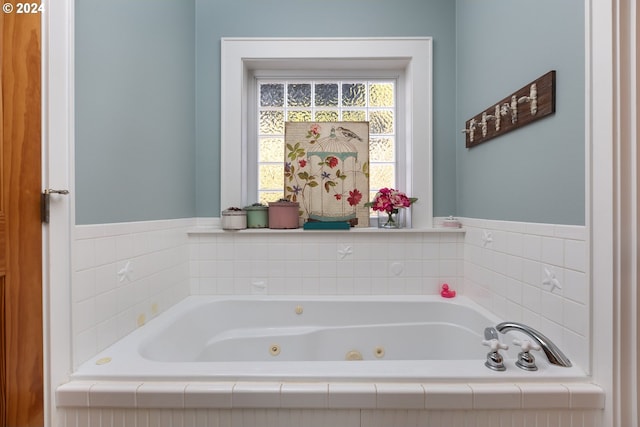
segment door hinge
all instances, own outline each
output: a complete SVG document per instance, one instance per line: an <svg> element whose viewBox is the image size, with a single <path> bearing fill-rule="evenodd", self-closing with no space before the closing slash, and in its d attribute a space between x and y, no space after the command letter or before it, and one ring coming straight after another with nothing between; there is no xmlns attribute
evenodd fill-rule
<svg viewBox="0 0 640 427"><path fill-rule="evenodd" d="M50 200L51 194L69 195L69 191L65 190L45 189L41 196L41 221L44 223L49 223L50 215Z"/></svg>

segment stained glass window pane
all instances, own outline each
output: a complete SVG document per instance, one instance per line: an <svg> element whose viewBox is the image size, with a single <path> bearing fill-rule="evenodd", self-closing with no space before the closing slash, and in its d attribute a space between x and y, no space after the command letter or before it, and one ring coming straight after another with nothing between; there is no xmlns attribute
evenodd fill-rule
<svg viewBox="0 0 640 427"><path fill-rule="evenodd" d="M375 134L392 134L394 129L394 122L393 111L389 110L382 110L380 111L371 111L369 116L370 120L370 133Z"/></svg>
<svg viewBox="0 0 640 427"><path fill-rule="evenodd" d="M330 122L334 121L334 122L339 120L339 116L338 111L332 111L334 110L326 111L322 110L324 111L316 111L315 116L315 121L322 122Z"/></svg>
<svg viewBox="0 0 640 427"><path fill-rule="evenodd" d="M394 104L394 92L392 83L372 83L369 88L370 94L369 106L373 107L392 107Z"/></svg>
<svg viewBox="0 0 640 427"><path fill-rule="evenodd" d="M300 122L313 121L325 122L346 121L370 121L370 188L372 197L380 187L395 187L396 154L395 115L395 83L391 81L353 81L324 81L320 82L296 80L263 80L258 82L259 92L257 101L259 126L258 127L258 201L265 203L283 198L284 178L284 121Z"/></svg>
<svg viewBox="0 0 640 427"><path fill-rule="evenodd" d="M375 190L385 187L392 187L395 185L394 164L376 164L372 162L370 166L370 189Z"/></svg>
<svg viewBox="0 0 640 427"><path fill-rule="evenodd" d="M259 190L273 190L283 188L284 166L282 163L277 165L264 164L259 167ZM284 157L284 151L283 154Z"/></svg>
<svg viewBox="0 0 640 427"><path fill-rule="evenodd" d="M282 198L284 193L284 190L280 191L276 191L278 192L270 191L261 191L259 194L259 202L266 205L270 202L275 202Z"/></svg>
<svg viewBox="0 0 640 427"><path fill-rule="evenodd" d="M289 84L288 87L287 105L291 107L311 107L311 85L306 83L301 84Z"/></svg>
<svg viewBox="0 0 640 427"><path fill-rule="evenodd" d="M259 162L282 162L284 154L284 138L259 138Z"/></svg>
<svg viewBox="0 0 640 427"><path fill-rule="evenodd" d="M338 84L315 84L315 105L321 107L333 107L338 106Z"/></svg>
<svg viewBox="0 0 640 427"><path fill-rule="evenodd" d="M260 135L284 134L284 113L281 111L261 111L259 117L259 131Z"/></svg>
<svg viewBox="0 0 640 427"><path fill-rule="evenodd" d="M369 158L371 162L391 162L395 161L395 142L394 138L371 138L369 142L370 146L369 151L370 151Z"/></svg>
<svg viewBox="0 0 640 427"><path fill-rule="evenodd" d="M282 107L284 104L284 84L276 83L268 83L260 85L260 107Z"/></svg>
<svg viewBox="0 0 640 427"><path fill-rule="evenodd" d="M342 121L366 121L366 112L364 111L354 111L352 110L350 111L346 110L348 111L343 111Z"/></svg>
<svg viewBox="0 0 640 427"><path fill-rule="evenodd" d="M287 120L293 122L306 122L311 121L312 114L310 110L294 110L292 111L288 111L287 116Z"/></svg>
<svg viewBox="0 0 640 427"><path fill-rule="evenodd" d="M364 107L366 104L366 85L363 83L343 83L342 86L342 106L359 106Z"/></svg>

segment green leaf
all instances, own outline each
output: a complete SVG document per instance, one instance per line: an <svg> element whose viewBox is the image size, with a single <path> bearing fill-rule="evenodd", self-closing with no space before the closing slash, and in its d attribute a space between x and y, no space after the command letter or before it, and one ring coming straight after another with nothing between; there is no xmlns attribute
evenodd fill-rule
<svg viewBox="0 0 640 427"><path fill-rule="evenodd" d="M315 181L310 181L308 184L308 186L313 188L318 186L319 184Z"/></svg>

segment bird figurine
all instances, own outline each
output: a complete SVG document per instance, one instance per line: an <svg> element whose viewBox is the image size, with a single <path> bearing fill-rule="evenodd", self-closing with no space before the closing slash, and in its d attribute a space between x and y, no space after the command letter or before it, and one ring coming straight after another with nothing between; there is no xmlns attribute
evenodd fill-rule
<svg viewBox="0 0 640 427"><path fill-rule="evenodd" d="M349 139L349 140L354 139L356 139L362 142L363 141L361 137L360 137L354 132L346 128L340 126L340 127L337 128L337 131L341 132L343 136Z"/></svg>

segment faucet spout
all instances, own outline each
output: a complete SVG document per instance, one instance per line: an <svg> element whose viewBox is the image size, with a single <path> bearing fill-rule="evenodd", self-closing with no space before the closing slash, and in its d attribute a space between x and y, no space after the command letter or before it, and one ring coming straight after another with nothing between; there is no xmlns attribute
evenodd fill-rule
<svg viewBox="0 0 640 427"><path fill-rule="evenodd" d="M571 367L572 363L553 342L540 332L524 324L516 322L504 322L497 325L496 328L500 333L506 333L509 331L518 331L528 336L536 342L541 348L550 363L556 365L564 367Z"/></svg>

